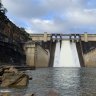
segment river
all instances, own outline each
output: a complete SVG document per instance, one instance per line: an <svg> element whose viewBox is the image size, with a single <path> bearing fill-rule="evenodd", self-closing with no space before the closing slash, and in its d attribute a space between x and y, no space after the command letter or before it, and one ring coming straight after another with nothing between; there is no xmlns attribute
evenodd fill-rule
<svg viewBox="0 0 96 96"><path fill-rule="evenodd" d="M31 93L35 93L36 95L37 96L48 96L48 92L51 90L56 90L59 94L59 96L96 96L96 69L94 68L38 68L38 69L30 71L31 70L27 70L26 73L30 75L33 79L29 81L29 83L28 87L19 89L12 88L10 89L2 89L1 87L0 92L0 93L5 92L10 92L10 94L14 94L11 96L15 96L15 94L20 94L17 96L24 96L24 94ZM23 95L19 95L21 94Z"/></svg>

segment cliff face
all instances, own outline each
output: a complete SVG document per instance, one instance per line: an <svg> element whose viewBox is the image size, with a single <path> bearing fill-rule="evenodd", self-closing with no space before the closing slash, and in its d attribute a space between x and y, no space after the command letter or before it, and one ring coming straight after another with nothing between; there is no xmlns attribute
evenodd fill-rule
<svg viewBox="0 0 96 96"><path fill-rule="evenodd" d="M8 19L7 16L4 15L4 13L0 12L0 51L3 51L1 52L0 53L0 62L7 63L19 63L17 64L24 63L25 61L25 56L23 48L24 41L25 42L29 40L29 34L22 28L17 27L17 26Z"/></svg>
<svg viewBox="0 0 96 96"><path fill-rule="evenodd" d="M29 35L25 30L21 30L23 29L18 27L13 23L1 12L0 13L0 33L1 33L8 37L9 38L18 42L19 41L20 42L24 42L28 40L29 39Z"/></svg>

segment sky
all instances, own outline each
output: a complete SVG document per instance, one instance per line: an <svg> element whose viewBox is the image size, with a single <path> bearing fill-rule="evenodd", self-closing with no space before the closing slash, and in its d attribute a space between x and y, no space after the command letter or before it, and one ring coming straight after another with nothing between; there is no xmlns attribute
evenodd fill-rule
<svg viewBox="0 0 96 96"><path fill-rule="evenodd" d="M8 18L18 26L20 27L24 27L27 32L30 33L41 33L45 32L52 33L63 33L67 34L72 33L82 33L86 32L94 34L96 33L96 0L2 0L2 2L5 8L7 8L8 11L6 15L8 16Z"/></svg>

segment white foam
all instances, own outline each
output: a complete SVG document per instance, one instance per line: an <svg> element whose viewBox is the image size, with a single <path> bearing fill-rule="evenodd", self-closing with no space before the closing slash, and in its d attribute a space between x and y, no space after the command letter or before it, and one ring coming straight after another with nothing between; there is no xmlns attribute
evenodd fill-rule
<svg viewBox="0 0 96 96"><path fill-rule="evenodd" d="M1 93L11 92L11 91L7 89L4 89L0 90Z"/></svg>
<svg viewBox="0 0 96 96"><path fill-rule="evenodd" d="M63 39L61 48L60 57L59 66L62 67L80 67L79 58L78 60L78 55L76 47L76 44L74 43L72 43L68 40L64 40Z"/></svg>
<svg viewBox="0 0 96 96"><path fill-rule="evenodd" d="M71 48L74 61L74 67L80 67L79 57L78 54L76 46L76 43L75 42L71 42Z"/></svg>
<svg viewBox="0 0 96 96"><path fill-rule="evenodd" d="M54 61L53 67L60 67L59 63L60 55L60 43L59 40L56 44L55 52Z"/></svg>

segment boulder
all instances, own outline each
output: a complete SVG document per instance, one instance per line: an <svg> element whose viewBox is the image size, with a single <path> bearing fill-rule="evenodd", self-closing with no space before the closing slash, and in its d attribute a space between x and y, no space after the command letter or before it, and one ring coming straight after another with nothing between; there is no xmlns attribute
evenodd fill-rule
<svg viewBox="0 0 96 96"><path fill-rule="evenodd" d="M18 70L13 66L7 66L3 69L5 69L4 72L9 73L18 73Z"/></svg>
<svg viewBox="0 0 96 96"><path fill-rule="evenodd" d="M32 93L31 94L27 94L24 96L36 96L36 95Z"/></svg>
<svg viewBox="0 0 96 96"><path fill-rule="evenodd" d="M49 90L48 95L49 96L60 96L58 90L54 89L50 89L52 90Z"/></svg>
<svg viewBox="0 0 96 96"><path fill-rule="evenodd" d="M0 96L12 96L8 93L2 93Z"/></svg>
<svg viewBox="0 0 96 96"><path fill-rule="evenodd" d="M29 80L29 76L23 73L17 73L19 74L11 73L4 73L2 79L1 87L23 87L27 86Z"/></svg>

